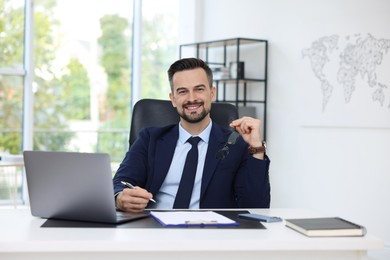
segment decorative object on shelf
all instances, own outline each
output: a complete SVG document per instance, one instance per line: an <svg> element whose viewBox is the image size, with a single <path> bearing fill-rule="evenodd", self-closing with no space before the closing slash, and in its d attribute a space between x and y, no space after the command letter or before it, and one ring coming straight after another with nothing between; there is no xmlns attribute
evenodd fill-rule
<svg viewBox="0 0 390 260"><path fill-rule="evenodd" d="M245 67L244 62L230 62L230 78L235 79L244 79L244 71Z"/></svg>
<svg viewBox="0 0 390 260"><path fill-rule="evenodd" d="M214 81L215 80L229 79L229 68L225 67L215 67L217 68L212 68L213 74Z"/></svg>

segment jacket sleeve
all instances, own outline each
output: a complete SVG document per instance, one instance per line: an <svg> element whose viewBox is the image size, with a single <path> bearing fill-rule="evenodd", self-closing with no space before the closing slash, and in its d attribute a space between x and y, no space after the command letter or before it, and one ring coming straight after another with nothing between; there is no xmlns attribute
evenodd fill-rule
<svg viewBox="0 0 390 260"><path fill-rule="evenodd" d="M137 186L143 187L145 185L147 177L147 150L148 142L149 138L148 131L142 131L139 138L135 141L128 151L126 152L125 157L121 163L113 179L114 190L114 194L116 194L124 189L124 187L121 183L121 181L125 181Z"/></svg>
<svg viewBox="0 0 390 260"><path fill-rule="evenodd" d="M246 143L242 145L242 157L241 161L240 166L237 173L235 183L235 192L238 208L270 208L270 192L269 171L270 159L266 155L263 161L255 158L247 152L247 147Z"/></svg>

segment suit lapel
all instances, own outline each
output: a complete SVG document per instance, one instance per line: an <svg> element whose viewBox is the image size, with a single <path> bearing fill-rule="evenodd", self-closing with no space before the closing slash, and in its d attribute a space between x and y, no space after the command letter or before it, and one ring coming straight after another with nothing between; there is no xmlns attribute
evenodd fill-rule
<svg viewBox="0 0 390 260"><path fill-rule="evenodd" d="M214 174L216 168L220 161L216 156L217 152L223 147L227 140L227 135L226 131L223 131L221 127L220 127L215 124L213 124L210 136L207 153L206 155L202 180L200 199L202 202L202 198L210 182L210 181Z"/></svg>
<svg viewBox="0 0 390 260"><path fill-rule="evenodd" d="M178 132L178 126L175 126L168 134L161 137L156 140L155 161L153 166L154 170L152 185L150 190L157 192L160 188L168 172L175 150L178 138L179 133Z"/></svg>

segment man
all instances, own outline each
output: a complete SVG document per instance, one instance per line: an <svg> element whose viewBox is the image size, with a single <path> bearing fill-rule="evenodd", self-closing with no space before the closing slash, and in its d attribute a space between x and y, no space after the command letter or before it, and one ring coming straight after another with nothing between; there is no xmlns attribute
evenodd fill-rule
<svg viewBox="0 0 390 260"><path fill-rule="evenodd" d="M176 199L180 199L178 192L181 179L187 172L183 172L187 154L192 145L186 141L191 137L197 136L201 139L198 145L196 173L189 204L186 208L268 208L270 204L270 188L268 170L270 161L266 155L263 146L260 120L249 117L245 117L235 120L230 124L240 135L236 143L229 146L229 154L224 158L217 158L216 154L226 143L231 131L213 122L210 117L211 104L216 98L216 89L213 85L212 71L202 60L193 58L179 60L172 64L168 71L168 75L171 88L169 95L171 101L180 116L180 124L163 127L153 127L144 129L126 154L113 180L116 197L116 207L122 211L139 212L146 208L169 209L175 208ZM120 181L130 182L135 188L125 188ZM151 202L152 197L157 203Z"/></svg>

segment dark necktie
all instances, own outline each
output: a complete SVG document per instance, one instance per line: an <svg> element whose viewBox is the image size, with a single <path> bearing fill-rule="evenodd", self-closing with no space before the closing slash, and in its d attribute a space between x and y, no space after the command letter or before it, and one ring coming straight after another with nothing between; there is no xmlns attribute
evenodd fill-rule
<svg viewBox="0 0 390 260"><path fill-rule="evenodd" d="M185 208L185 209L189 208L195 177L197 168L198 160L198 144L201 139L200 137L190 137L187 141L193 146L188 153L186 159L181 179L174 203L173 208Z"/></svg>

